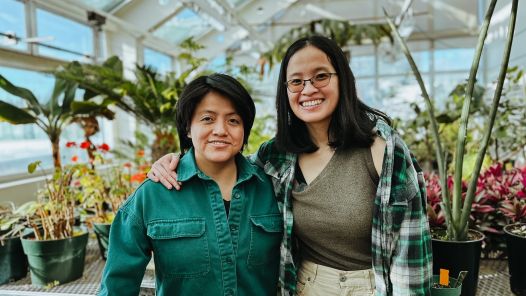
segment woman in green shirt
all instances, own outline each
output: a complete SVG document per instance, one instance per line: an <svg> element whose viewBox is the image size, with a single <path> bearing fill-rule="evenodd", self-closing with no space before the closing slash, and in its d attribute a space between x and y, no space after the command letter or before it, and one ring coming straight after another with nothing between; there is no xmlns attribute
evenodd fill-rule
<svg viewBox="0 0 526 296"><path fill-rule="evenodd" d="M168 190L161 184L147 180L137 189L120 209L111 227L108 258L102 279L100 295L138 295L145 268L153 254L155 262L157 295L275 295L277 291L280 243L282 238L283 224L270 181L262 169L249 163L240 153L248 138L255 116L255 107L252 99L240 83L227 75L214 74L197 78L186 87L177 104L177 125L182 151L186 151L180 162L177 173L185 188L179 191Z"/></svg>

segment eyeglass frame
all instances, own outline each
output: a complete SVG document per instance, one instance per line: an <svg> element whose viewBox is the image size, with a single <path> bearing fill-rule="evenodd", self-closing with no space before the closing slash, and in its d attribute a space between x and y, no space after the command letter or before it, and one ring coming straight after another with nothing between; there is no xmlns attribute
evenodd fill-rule
<svg viewBox="0 0 526 296"><path fill-rule="evenodd" d="M313 87L317 88L318 89L327 86L330 82L331 79L333 75L338 75L337 73L333 72L322 72L324 73L319 73L313 76L309 79L300 79L298 80L302 80L303 83L302 84L303 86L301 90L296 91L292 91L289 87L289 82L293 80L295 80L298 78L287 80L289 81L284 82L285 85L288 90L292 93L298 93L304 90L307 81L309 81ZM321 74L328 74L329 76L327 84L319 87L317 87L314 85L313 78Z"/></svg>

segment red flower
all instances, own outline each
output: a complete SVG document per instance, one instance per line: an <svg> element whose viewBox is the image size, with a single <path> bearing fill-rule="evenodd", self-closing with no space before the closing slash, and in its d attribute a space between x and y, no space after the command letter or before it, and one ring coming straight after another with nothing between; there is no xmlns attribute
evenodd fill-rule
<svg viewBox="0 0 526 296"><path fill-rule="evenodd" d="M67 142L66 145L67 148L75 147L76 146L76 142L70 141L71 142Z"/></svg>
<svg viewBox="0 0 526 296"><path fill-rule="evenodd" d="M135 182L140 183L144 181L146 177L146 174L144 173L138 173L133 175L132 175L130 180L132 181L130 182Z"/></svg>
<svg viewBox="0 0 526 296"><path fill-rule="evenodd" d="M78 160L78 156L76 155L74 155L71 159L72 162L77 162Z"/></svg>
<svg viewBox="0 0 526 296"><path fill-rule="evenodd" d="M80 146L81 149L88 149L91 145L92 144L88 141L85 141L81 143Z"/></svg>
<svg viewBox="0 0 526 296"><path fill-rule="evenodd" d="M96 147L100 150L101 150L105 152L109 151L110 149L109 145L105 143L102 144Z"/></svg>
<svg viewBox="0 0 526 296"><path fill-rule="evenodd" d="M138 158L139 157L143 157L145 153L144 154L144 150L138 150L137 153Z"/></svg>
<svg viewBox="0 0 526 296"><path fill-rule="evenodd" d="M122 165L126 168L131 168L132 166L133 165L129 162L127 162Z"/></svg>

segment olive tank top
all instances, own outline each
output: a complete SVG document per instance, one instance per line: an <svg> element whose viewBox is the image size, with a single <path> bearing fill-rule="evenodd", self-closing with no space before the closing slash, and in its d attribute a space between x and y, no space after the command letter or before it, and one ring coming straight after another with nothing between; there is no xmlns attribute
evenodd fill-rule
<svg viewBox="0 0 526 296"><path fill-rule="evenodd" d="M294 234L298 240L301 257L318 264L342 270L357 270L368 269L372 267L371 242L373 207L379 177L374 165L370 148L352 148L345 150L337 150L326 166L311 183L307 186L298 164L292 194L293 200Z"/></svg>

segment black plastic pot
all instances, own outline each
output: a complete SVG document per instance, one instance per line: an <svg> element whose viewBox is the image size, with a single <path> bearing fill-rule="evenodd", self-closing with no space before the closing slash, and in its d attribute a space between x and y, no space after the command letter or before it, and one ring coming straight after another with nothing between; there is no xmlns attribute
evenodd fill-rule
<svg viewBox="0 0 526 296"><path fill-rule="evenodd" d="M24 252L28 257L32 285L37 286L45 286L56 281L60 284L66 283L72 281L81 277L84 269L85 253L88 237L88 231L82 234L71 238L56 240L37 240L33 239L34 235L30 234L22 238L22 244Z"/></svg>
<svg viewBox="0 0 526 296"><path fill-rule="evenodd" d="M27 257L25 255L22 248L20 237L13 237L15 238L5 239L3 243L3 247L0 243L0 285L8 282L17 280L23 278L27 275L28 265Z"/></svg>
<svg viewBox="0 0 526 296"><path fill-rule="evenodd" d="M93 225L93 229L97 237L97 239L102 258L105 260L107 259L107 255L109 242L109 236L111 223L94 223Z"/></svg>
<svg viewBox="0 0 526 296"><path fill-rule="evenodd" d="M519 227L526 224L526 223L520 223L518 224L514 224L508 225L503 229L505 233L508 253L508 263L510 278L510 286L511 290L515 295L526 296L526 238L513 233L509 231L515 227Z"/></svg>
<svg viewBox="0 0 526 296"><path fill-rule="evenodd" d="M458 287L456 287L456 285L457 279L455 278L449 277L449 282L452 288L436 288L432 287L431 290L431 296L459 296L461 293L462 288L462 284ZM439 275L434 275L433 278L433 284L439 282Z"/></svg>
<svg viewBox="0 0 526 296"><path fill-rule="evenodd" d="M456 277L460 271L468 271L468 273L462 284L462 296L475 296L477 288L479 271L479 267L482 243L484 236L482 233L474 230L469 230L469 232L474 234L479 237L479 239L468 241L447 241L435 239L432 240L433 258L433 274L439 274L439 269L448 269L451 276Z"/></svg>

